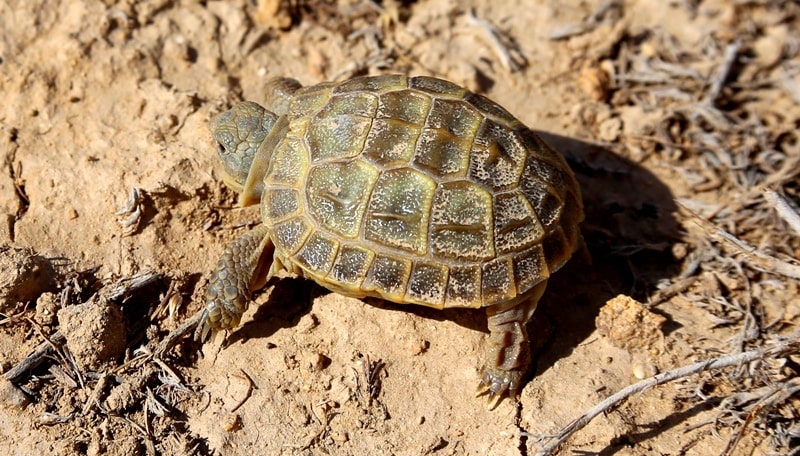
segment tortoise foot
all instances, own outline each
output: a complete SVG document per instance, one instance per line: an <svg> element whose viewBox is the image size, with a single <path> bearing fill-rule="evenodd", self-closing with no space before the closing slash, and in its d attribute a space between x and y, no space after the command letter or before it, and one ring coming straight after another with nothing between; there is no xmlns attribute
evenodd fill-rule
<svg viewBox="0 0 800 456"><path fill-rule="evenodd" d="M476 396L487 395L488 402L486 407L491 411L500 403L504 397L508 397L512 399L516 399L518 395L523 378L525 374L525 370L519 370L507 371L494 367L483 367L479 384L476 390Z"/></svg>

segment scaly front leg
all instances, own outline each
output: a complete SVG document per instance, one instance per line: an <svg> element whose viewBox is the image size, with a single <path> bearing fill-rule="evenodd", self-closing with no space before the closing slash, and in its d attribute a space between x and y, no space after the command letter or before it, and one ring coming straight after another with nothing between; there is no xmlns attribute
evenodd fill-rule
<svg viewBox="0 0 800 456"><path fill-rule="evenodd" d="M214 332L221 329L230 329L237 326L251 299L252 292L261 288L266 284L273 259L274 247L269 237L267 227L260 225L232 241L225 250L210 278L207 295L207 305L201 320L199 334L200 340L206 340L210 332Z"/></svg>

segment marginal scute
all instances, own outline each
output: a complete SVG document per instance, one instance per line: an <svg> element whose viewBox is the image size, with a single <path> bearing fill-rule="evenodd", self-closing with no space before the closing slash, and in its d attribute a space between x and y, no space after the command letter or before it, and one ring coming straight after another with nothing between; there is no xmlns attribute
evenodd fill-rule
<svg viewBox="0 0 800 456"><path fill-rule="evenodd" d="M329 275L330 279L350 286L354 288L359 287L365 278L372 261L375 255L373 251L367 249L356 245L344 244L339 250Z"/></svg>
<svg viewBox="0 0 800 456"><path fill-rule="evenodd" d="M563 207L563 203L559 197L553 193L553 189L544 183L535 179L526 179L525 185L521 187L527 199L531 205L537 217L539 222L544 229L546 233L549 233L560 219Z"/></svg>
<svg viewBox="0 0 800 456"><path fill-rule="evenodd" d="M374 187L365 217L365 238L385 246L424 256L427 250L428 240L428 220L430 216L430 209L436 185L431 178L411 168L401 168L382 172Z"/></svg>
<svg viewBox="0 0 800 456"><path fill-rule="evenodd" d="M513 256L514 274L518 294L523 294L529 291L536 285L549 277L550 273L543 248L541 244L537 244L518 253Z"/></svg>
<svg viewBox="0 0 800 456"><path fill-rule="evenodd" d="M529 152L529 160L533 159L544 160L562 167L567 166L563 157L554 149L540 138L535 132L524 126L520 126L517 130L526 148Z"/></svg>
<svg viewBox="0 0 800 456"><path fill-rule="evenodd" d="M542 244L544 255L547 260L550 271L556 271L562 267L570 257L576 245L567 243L569 242L562 228L560 226L543 240Z"/></svg>
<svg viewBox="0 0 800 456"><path fill-rule="evenodd" d="M501 106L493 101L481 95L473 93L469 93L463 98L480 111L484 115L511 128L515 128L523 125L517 119Z"/></svg>
<svg viewBox="0 0 800 456"><path fill-rule="evenodd" d="M406 296L408 301L415 302L434 307L441 308L444 304L448 275L448 267L443 265L422 262L418 262L414 264L408 284Z"/></svg>
<svg viewBox="0 0 800 456"><path fill-rule="evenodd" d="M580 241L580 233L579 224L582 220L583 216L582 202L579 195L574 191L567 191L559 222L565 233L568 246L576 246Z"/></svg>
<svg viewBox="0 0 800 456"><path fill-rule="evenodd" d="M362 288L368 291L377 291L383 298L398 302L402 302L407 283L411 272L411 261L404 258L382 255L376 255L368 272L364 282Z"/></svg>
<svg viewBox="0 0 800 456"><path fill-rule="evenodd" d="M324 235L319 231L312 234L303 246L297 253L296 257L299 264L306 269L320 275L326 275L331 268L337 252L339 243L336 240Z"/></svg>
<svg viewBox="0 0 800 456"><path fill-rule="evenodd" d="M530 186L538 186L545 185L555 190L564 192L565 185L572 184L570 176L564 172L562 167L556 165L535 155L529 155L525 164L525 171L518 184L524 189Z"/></svg>
<svg viewBox="0 0 800 456"><path fill-rule="evenodd" d="M299 217L272 226L272 230L271 238L275 244L276 248L288 255L292 255L296 253L299 248L304 244L311 232L311 227L303 217Z"/></svg>
<svg viewBox="0 0 800 456"><path fill-rule="evenodd" d="M293 186L300 186L308 168L308 156L304 145L301 139L297 138L286 138L281 143L270 158L271 164L265 179L269 182L280 185Z"/></svg>
<svg viewBox="0 0 800 456"><path fill-rule="evenodd" d="M375 94L390 90L402 89L407 87L407 78L405 75L396 74L392 75L388 75L378 78L365 76L352 78L346 81L341 82L332 89L332 93L336 94L354 92L367 92Z"/></svg>
<svg viewBox="0 0 800 456"><path fill-rule="evenodd" d="M426 93L440 97L456 99L461 99L468 91L464 88L451 82L436 78L421 76L409 78L408 83L409 88L416 89Z"/></svg>
<svg viewBox="0 0 800 456"><path fill-rule="evenodd" d="M505 256L493 260L483 264L482 271L482 293L484 306L488 306L509 300L517 294L512 262L509 257Z"/></svg>
<svg viewBox="0 0 800 456"><path fill-rule="evenodd" d="M468 261L478 261L491 259L496 255L493 241L492 202L491 194L476 184L466 180L440 184L436 191L431 212L430 243L433 254L440 257Z"/></svg>
<svg viewBox="0 0 800 456"><path fill-rule="evenodd" d="M449 308L456 307L481 307L483 303L481 292L481 269L479 264L450 267L447 287L445 307Z"/></svg>
<svg viewBox="0 0 800 456"><path fill-rule="evenodd" d="M327 163L313 167L310 172L305 190L307 203L312 217L325 228L346 238L354 238L359 234L369 196L365 190L373 187L380 171L365 161L355 160L346 163L339 162Z"/></svg>

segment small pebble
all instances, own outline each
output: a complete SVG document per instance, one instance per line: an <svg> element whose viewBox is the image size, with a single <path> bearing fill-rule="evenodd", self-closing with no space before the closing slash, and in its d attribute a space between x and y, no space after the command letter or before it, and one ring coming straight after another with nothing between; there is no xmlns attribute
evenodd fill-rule
<svg viewBox="0 0 800 456"><path fill-rule="evenodd" d="M242 420L240 414L235 414L231 415L228 415L225 419L223 423L223 429L227 432L236 432L242 428Z"/></svg>
<svg viewBox="0 0 800 456"><path fill-rule="evenodd" d="M315 351L310 350L306 350L301 354L300 367L310 372L317 372L323 369L325 364L326 358L325 356Z"/></svg>
<svg viewBox="0 0 800 456"><path fill-rule="evenodd" d="M0 403L5 408L24 409L30 402L27 396L15 385L4 378L0 378Z"/></svg>
<svg viewBox="0 0 800 456"><path fill-rule="evenodd" d="M59 303L58 296L55 294L50 292L46 292L39 296L36 302L36 312L34 317L35 321L41 325L46 326L52 325L56 323L56 314L59 308Z"/></svg>
<svg viewBox="0 0 800 456"><path fill-rule="evenodd" d="M638 379L644 379L655 375L659 372L654 364L641 362L633 364L633 375Z"/></svg>

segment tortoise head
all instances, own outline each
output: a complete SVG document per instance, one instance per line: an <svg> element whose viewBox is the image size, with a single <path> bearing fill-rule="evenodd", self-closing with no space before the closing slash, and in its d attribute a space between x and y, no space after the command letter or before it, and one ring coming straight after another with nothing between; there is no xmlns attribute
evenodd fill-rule
<svg viewBox="0 0 800 456"><path fill-rule="evenodd" d="M228 187L240 193L240 204L245 205L252 204L260 199L260 192L264 185L260 183L265 173L271 152L262 146L272 131L278 118L276 115L254 102L243 102L220 114L212 121L211 128L212 136L219 146L218 156L222 171L222 179Z"/></svg>

